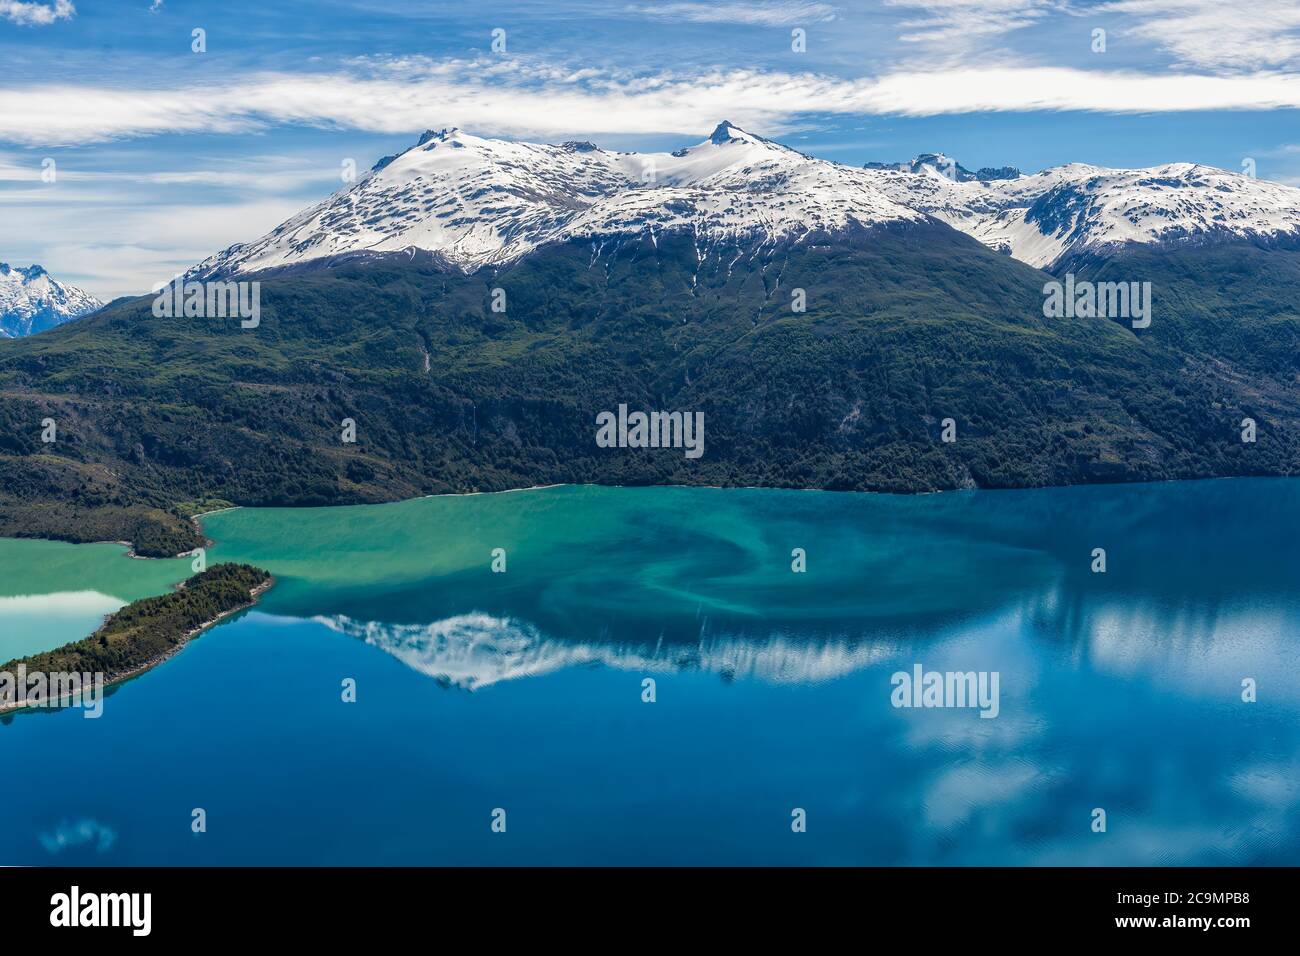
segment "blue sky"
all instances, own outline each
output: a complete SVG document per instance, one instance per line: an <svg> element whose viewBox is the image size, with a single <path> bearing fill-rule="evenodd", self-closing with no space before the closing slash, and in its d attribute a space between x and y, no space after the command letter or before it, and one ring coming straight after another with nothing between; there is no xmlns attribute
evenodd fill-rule
<svg viewBox="0 0 1300 956"><path fill-rule="evenodd" d="M423 0L208 0L0 0L0 262L41 265L102 297L140 293L221 247L257 236L341 185L342 163L351 158L360 169L411 144L424 127L460 126L479 134L549 141L583 138L617 149L664 149L697 142L722 118L819 156L847 163L902 160L926 150L948 152L968 167L1014 165L1029 171L1074 160L1121 167L1189 160L1235 170L1250 157L1260 177L1300 184L1300 1L1258 0L1244 6L1213 0L881 0L875 2L582 0L431 2ZM206 30L206 51L192 52L194 29ZM791 49L795 29L806 31L806 50ZM504 30L505 51L492 50L493 30ZM54 160L53 182L41 180L44 161Z"/></svg>

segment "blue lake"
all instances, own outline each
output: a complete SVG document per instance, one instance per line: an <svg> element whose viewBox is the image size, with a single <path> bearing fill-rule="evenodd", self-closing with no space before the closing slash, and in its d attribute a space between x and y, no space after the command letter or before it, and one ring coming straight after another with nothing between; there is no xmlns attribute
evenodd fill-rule
<svg viewBox="0 0 1300 956"><path fill-rule="evenodd" d="M14 772L0 795L0 864L1300 864L1300 481L1260 479L904 497L764 490L563 488L330 509L241 509L208 516L209 561L250 560L278 578L257 607L219 624L161 666L112 690L97 721L72 708L0 718L0 756ZM0 648L22 653L85 636L98 613L185 576L188 562L132 562L116 547L0 541ZM925 670L998 673L999 713L987 720L974 708L895 708L891 674ZM192 832L193 809L206 811L206 833ZM1106 550L1106 573L1093 573L1094 548ZM806 553L806 572L792 572L793 549ZM1105 810L1106 832L1093 832L1094 810ZM791 829L795 809L806 814L806 833ZM491 570L496 548L505 551L505 573ZM1257 700L1243 701L1244 679L1255 682ZM504 810L506 832L492 832L496 809ZM655 701L643 701L644 679L654 679Z"/></svg>

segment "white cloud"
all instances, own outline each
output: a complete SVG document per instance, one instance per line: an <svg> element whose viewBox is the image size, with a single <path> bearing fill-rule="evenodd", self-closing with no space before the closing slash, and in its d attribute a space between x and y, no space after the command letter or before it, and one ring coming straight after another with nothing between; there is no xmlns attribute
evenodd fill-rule
<svg viewBox="0 0 1300 956"><path fill-rule="evenodd" d="M955 46L966 48L995 37L1036 24L1048 13L1060 7L1052 0L884 0L887 6L917 11L916 15L902 22L901 40L926 45L941 45L949 49Z"/></svg>
<svg viewBox="0 0 1300 956"><path fill-rule="evenodd" d="M403 62L401 70L372 70L368 73L293 74L271 73L234 78L218 86L122 89L82 85L44 85L0 90L0 140L33 145L66 145L173 132L236 133L289 123L397 134L435 126L460 126L480 133L544 138L565 134L702 134L724 117L767 133L788 132L804 113L929 115L983 111L1074 110L1132 112L1300 107L1300 75L1267 72L1224 76L1088 71L1062 67L986 67L896 72L873 78L849 79L821 75L735 70L689 76L574 78L567 70L512 62L507 68L473 61Z"/></svg>
<svg viewBox="0 0 1300 956"><path fill-rule="evenodd" d="M947 69L933 72L895 73L881 79L862 94L872 112L926 115L983 111L1081 110L1118 113L1290 108L1300 107L1300 75L1261 73L1223 77L1195 74L1149 74L1116 71L1112 72L1047 67Z"/></svg>
<svg viewBox="0 0 1300 956"><path fill-rule="evenodd" d="M6 231L14 236L6 245L8 259L21 262L39 262L53 274L104 299L147 293L153 283L164 281L224 247L264 233L310 204L302 199L266 197L248 201L197 203L181 196L152 205L119 205L111 194L88 194L57 203L32 201L3 207Z"/></svg>
<svg viewBox="0 0 1300 956"><path fill-rule="evenodd" d="M4 224L4 257L16 262L39 262L57 276L106 300L122 295L141 294L225 246L259 235L341 185L340 167L331 162L315 164L311 152L301 155L257 155L228 160L205 160L206 168L159 170L113 169L96 165L93 157L79 155L60 162L56 184L42 183L38 155L0 153L0 219Z"/></svg>
<svg viewBox="0 0 1300 956"><path fill-rule="evenodd" d="M76 12L73 3L68 0L56 0L52 3L28 2L21 0L0 0L0 17L20 25L31 26L49 25L59 20L70 19Z"/></svg>
<svg viewBox="0 0 1300 956"><path fill-rule="evenodd" d="M1244 5L1229 3L1224 0L1118 0L1095 7L1095 14L1119 13L1131 19L1131 23L1120 22L1117 35L1138 37L1171 52L1180 63L1203 68L1255 70L1290 66L1300 62L1300 4L1295 0L1254 0Z"/></svg>
<svg viewBox="0 0 1300 956"><path fill-rule="evenodd" d="M827 3L811 2L728 3L723 2L669 2L665 3L630 5L624 8L625 13L661 20L718 23L740 23L765 26L778 26L825 22L836 18L835 8Z"/></svg>
<svg viewBox="0 0 1300 956"><path fill-rule="evenodd" d="M1253 0L1245 8L1220 0L1110 0L1088 7L1072 5L1069 0L884 0L886 6L903 11L899 40L948 54L968 56L975 52L1005 52L1002 38L1011 32L1037 26L1054 29L1064 26L1060 17L1079 18L1088 28L1101 27L1109 31L1114 51L1133 56L1154 56L1157 50L1169 55L1181 66L1212 70L1253 70L1280 69L1300 63L1300 3L1295 0Z"/></svg>
<svg viewBox="0 0 1300 956"><path fill-rule="evenodd" d="M81 168L63 161L58 168L56 185L90 183L123 185L206 186L251 193L262 192L281 193L303 188L305 184L340 184L341 166L304 166L300 160L248 157L234 167L225 169L195 169L107 171ZM43 169L35 157L25 159L14 155L0 154L0 183L28 183L32 188L28 191L12 188L0 190L0 205L24 201L31 196L49 192L49 184L43 184L41 178ZM82 192L79 196L80 201L88 201L90 197ZM114 191L106 194L115 197L125 194Z"/></svg>

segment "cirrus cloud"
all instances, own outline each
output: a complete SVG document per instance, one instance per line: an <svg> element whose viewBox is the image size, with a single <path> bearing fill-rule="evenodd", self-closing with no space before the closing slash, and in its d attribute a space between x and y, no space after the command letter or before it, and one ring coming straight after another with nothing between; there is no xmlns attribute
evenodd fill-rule
<svg viewBox="0 0 1300 956"><path fill-rule="evenodd" d="M542 63L493 66L490 61L422 61L410 59L347 73L260 73L232 78L218 85L126 88L75 84L0 88L0 140L29 145L70 145L168 133L241 133L285 124L397 134L434 126L457 126L488 134L543 138L567 133L600 134L696 133L710 129L722 116L773 134L795 129L806 114L926 116L987 111L1096 111L1113 113L1300 108L1300 75L1270 72L1231 75L1159 74L1037 66L952 68L926 71L898 71L875 77L850 78L741 69L696 75L614 76L588 71L576 74Z"/></svg>
<svg viewBox="0 0 1300 956"><path fill-rule="evenodd" d="M1280 68L1300 62L1300 4L1293 0L1253 0L1245 9L1219 0L1115 0L1100 5L1093 10L1097 15L1116 14L1129 18L1120 24L1124 33L1170 51L1179 62L1201 68L1218 69L1247 69Z"/></svg>
<svg viewBox="0 0 1300 956"><path fill-rule="evenodd" d="M835 8L829 4L818 2L734 3L718 2L662 2L652 4L630 5L624 8L625 13L653 19L707 23L739 23L763 26L778 26L825 22L836 19Z"/></svg>

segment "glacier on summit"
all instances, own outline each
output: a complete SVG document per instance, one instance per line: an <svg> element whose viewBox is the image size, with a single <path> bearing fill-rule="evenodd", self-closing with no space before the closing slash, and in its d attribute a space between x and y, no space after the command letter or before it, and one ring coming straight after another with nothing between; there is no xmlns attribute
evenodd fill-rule
<svg viewBox="0 0 1300 956"><path fill-rule="evenodd" d="M589 239L597 250L608 237L692 233L701 256L717 241L800 241L845 229L937 219L997 250L1037 267L1050 268L1079 253L1111 250L1129 243L1300 238L1300 189L1188 162L1124 171L1074 162L1027 175L1010 166L971 172L943 154L922 154L909 163L855 167L812 157L724 122L704 141L669 153L618 152L581 142L547 145L483 138L453 128L427 132L407 151L380 160L367 174L254 241L233 246L195 265L190 274L198 278L252 272L354 256L427 252L448 267L466 271L510 262L547 243Z"/></svg>

